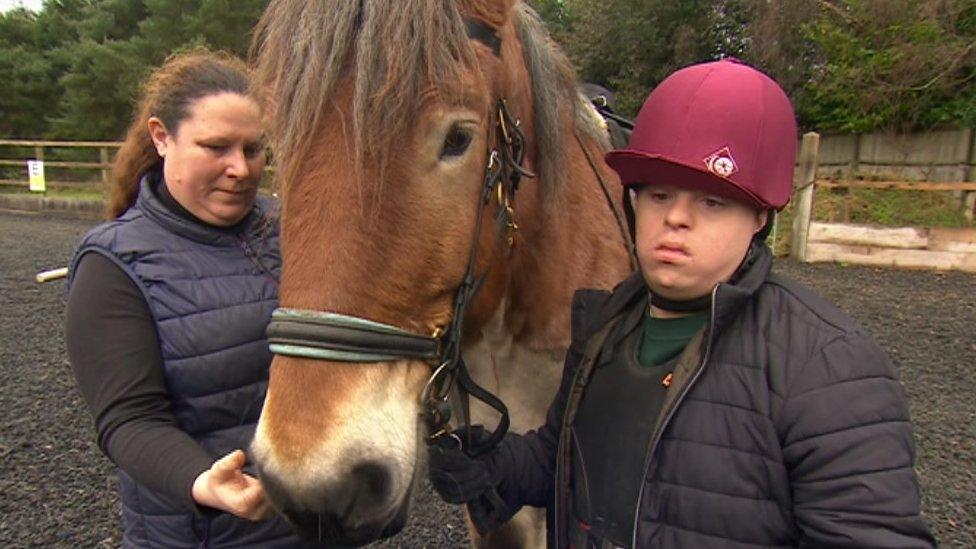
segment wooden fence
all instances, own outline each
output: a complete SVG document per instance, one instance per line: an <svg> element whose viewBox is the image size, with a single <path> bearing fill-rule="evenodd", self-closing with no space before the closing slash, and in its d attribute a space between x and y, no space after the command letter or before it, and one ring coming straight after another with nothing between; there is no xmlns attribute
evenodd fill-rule
<svg viewBox="0 0 976 549"><path fill-rule="evenodd" d="M10 158L8 154L0 154L0 166L17 167L23 167L23 177L18 179L0 179L0 184L22 184L26 186L28 182L27 169L28 160L43 160L45 168L61 168L73 170L94 171L100 171L100 180L103 184L107 184L111 167L111 162L115 152L122 144L118 142L88 141L54 141L32 140L0 140L0 150L12 148L21 149L33 149L31 156L24 156L22 152L19 158ZM98 161L57 161L45 160L47 149L98 149ZM92 181L78 181L70 180L53 180L48 183L56 185L75 186L79 185L92 186Z"/></svg>
<svg viewBox="0 0 976 549"><path fill-rule="evenodd" d="M962 193L965 208L971 217L976 197L976 182L968 181L934 182L887 181L837 181L818 178L818 164L820 136L813 132L804 135L801 143L797 183L794 198L794 215L792 241L792 254L800 261L836 261L856 264L965 271L976 273L976 228L924 228L918 227L884 228L853 224L816 222L811 219L816 188L865 188L928 191L956 191Z"/></svg>
<svg viewBox="0 0 976 549"><path fill-rule="evenodd" d="M862 177L873 179L887 178L896 180L938 182L976 181L976 128L941 128L923 132L904 134L888 132L877 132L862 134L821 135L818 159L818 174L825 178L847 180Z"/></svg>
<svg viewBox="0 0 976 549"><path fill-rule="evenodd" d="M75 187L95 189L99 180L103 186L108 184L114 156L122 142L94 141L56 141L34 140L14 140L0 139L0 167L22 167L20 178L13 179L0 177L0 185L18 185L27 187L29 182L27 167L30 160L43 160L45 169L54 168L65 170L88 172L96 171L100 172L100 178L96 181L84 178L53 178L50 174L46 174L46 186L59 187ZM95 158L94 149L98 152L98 160L86 161L48 160L51 154L45 154L46 150L59 149L92 149L91 157ZM268 165L264 171L266 176L274 171L273 166ZM4 149L20 149L19 153L12 154ZM269 178L265 177L262 186ZM25 150L31 152L25 154Z"/></svg>

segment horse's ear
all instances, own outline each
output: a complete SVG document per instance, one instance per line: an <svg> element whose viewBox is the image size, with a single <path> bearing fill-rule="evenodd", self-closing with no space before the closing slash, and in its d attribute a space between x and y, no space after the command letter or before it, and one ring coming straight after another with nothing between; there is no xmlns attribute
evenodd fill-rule
<svg viewBox="0 0 976 549"><path fill-rule="evenodd" d="M461 0L461 12L467 16L482 20L495 28L501 28L508 22L513 13L513 9L520 0Z"/></svg>

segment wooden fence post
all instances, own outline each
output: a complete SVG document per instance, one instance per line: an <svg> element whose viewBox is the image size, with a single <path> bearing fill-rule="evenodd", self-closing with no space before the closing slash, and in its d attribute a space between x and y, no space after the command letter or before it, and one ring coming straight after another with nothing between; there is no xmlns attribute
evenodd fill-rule
<svg viewBox="0 0 976 549"><path fill-rule="evenodd" d="M799 156L800 160L800 172L799 181L795 182L795 203L791 253L799 262L807 261L807 244L810 221L812 214L812 207L818 163L819 144L820 136L815 132L809 132L803 135Z"/></svg>
<svg viewBox="0 0 976 549"><path fill-rule="evenodd" d="M101 179L103 186L107 187L109 183L109 171L104 165L110 163L109 162L108 148L104 147L100 147L99 152L100 162L103 166L101 169Z"/></svg>
<svg viewBox="0 0 976 549"><path fill-rule="evenodd" d="M969 128L969 139L967 157L965 160L968 165L965 176L965 181L976 181L976 127ZM976 214L976 192L972 191L967 191L962 193L961 200L965 218L968 222L972 223Z"/></svg>

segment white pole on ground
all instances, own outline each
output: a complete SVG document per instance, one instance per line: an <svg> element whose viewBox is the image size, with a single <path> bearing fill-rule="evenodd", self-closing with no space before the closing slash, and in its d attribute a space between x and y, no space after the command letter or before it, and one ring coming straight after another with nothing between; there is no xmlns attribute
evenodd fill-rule
<svg viewBox="0 0 976 549"><path fill-rule="evenodd" d="M35 278L37 283L42 283L67 277L68 273L68 268L66 267L43 271L38 273Z"/></svg>

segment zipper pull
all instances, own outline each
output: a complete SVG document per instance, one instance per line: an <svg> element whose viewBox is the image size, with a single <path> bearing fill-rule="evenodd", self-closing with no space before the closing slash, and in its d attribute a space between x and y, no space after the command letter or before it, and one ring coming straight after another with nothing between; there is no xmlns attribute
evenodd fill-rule
<svg viewBox="0 0 976 549"><path fill-rule="evenodd" d="M247 257L255 268L257 272L270 275L268 271L260 261L256 254L244 236L238 235L239 243L240 241L241 248L244 253L245 257Z"/></svg>

